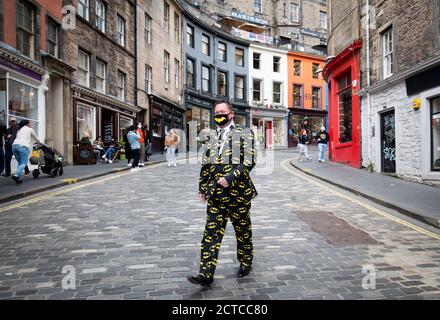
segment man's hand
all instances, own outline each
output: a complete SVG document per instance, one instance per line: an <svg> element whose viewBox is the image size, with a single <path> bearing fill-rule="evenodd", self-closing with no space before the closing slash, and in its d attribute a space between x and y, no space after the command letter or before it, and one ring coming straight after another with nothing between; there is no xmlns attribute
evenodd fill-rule
<svg viewBox="0 0 440 320"><path fill-rule="evenodd" d="M206 202L206 195L204 194L199 194L199 198L201 202Z"/></svg>
<svg viewBox="0 0 440 320"><path fill-rule="evenodd" d="M219 180L218 183L219 184L223 187L226 188L230 187L229 186L229 185L228 181L224 178L223 178Z"/></svg>

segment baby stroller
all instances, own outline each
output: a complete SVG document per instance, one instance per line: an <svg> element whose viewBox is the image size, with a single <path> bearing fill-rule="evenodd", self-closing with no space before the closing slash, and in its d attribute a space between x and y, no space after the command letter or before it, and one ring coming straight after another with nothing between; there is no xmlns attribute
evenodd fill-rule
<svg viewBox="0 0 440 320"><path fill-rule="evenodd" d="M35 144L33 148L32 154L30 158L30 163L39 167L33 170L32 174L34 178L38 178L40 175L40 171L51 176L51 177L62 176L63 172L62 156L53 149L45 145L41 144Z"/></svg>

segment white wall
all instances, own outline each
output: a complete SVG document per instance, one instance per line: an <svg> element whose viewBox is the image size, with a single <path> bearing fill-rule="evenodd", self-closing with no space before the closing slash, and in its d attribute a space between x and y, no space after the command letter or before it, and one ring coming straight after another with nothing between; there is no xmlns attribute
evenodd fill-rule
<svg viewBox="0 0 440 320"><path fill-rule="evenodd" d="M396 129L396 172L399 177L409 180L422 182L428 180L435 184L440 184L440 173L430 173L430 146L431 142L430 135L430 98L436 95L440 94L440 88L435 89L415 96L408 97L405 82L402 82L371 96L371 111L368 112L367 96L362 98L361 107L362 154L362 166L367 167L369 162L373 163L376 171L381 173L381 121L380 114L385 111L394 109L395 113ZM421 98L422 102L422 106L419 111L415 111L412 107L412 101L417 98ZM374 127L375 135L371 138L372 127Z"/></svg>
<svg viewBox="0 0 440 320"><path fill-rule="evenodd" d="M254 78L263 80L262 89L263 104L273 104L273 83L274 81L282 83L281 96L281 105L287 108L288 102L287 89L288 75L287 52L268 47L251 44L249 52L249 77L248 81L249 95L249 100L252 105L253 101L253 80ZM253 69L253 54L254 52L261 54L260 70ZM273 56L277 56L281 57L280 73L273 72Z"/></svg>

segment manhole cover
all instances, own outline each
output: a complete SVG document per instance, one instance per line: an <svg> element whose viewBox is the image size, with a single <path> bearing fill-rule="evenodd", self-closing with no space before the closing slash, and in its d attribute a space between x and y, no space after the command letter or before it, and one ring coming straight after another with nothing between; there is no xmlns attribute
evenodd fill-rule
<svg viewBox="0 0 440 320"><path fill-rule="evenodd" d="M360 245L379 244L376 240L370 237L367 233L352 226L345 221L334 216L334 214L330 212L324 212L306 211L304 212L296 213L298 217L310 226L312 230L325 238L327 242L335 246L345 246Z"/></svg>

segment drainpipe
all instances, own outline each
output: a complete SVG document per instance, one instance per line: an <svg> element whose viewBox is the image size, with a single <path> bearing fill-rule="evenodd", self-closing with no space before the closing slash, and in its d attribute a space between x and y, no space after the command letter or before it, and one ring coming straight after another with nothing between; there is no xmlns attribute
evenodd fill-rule
<svg viewBox="0 0 440 320"><path fill-rule="evenodd" d="M367 42L366 51L366 62L367 82L367 88L369 88L371 84L370 67L371 69L370 62L370 1L366 0L366 4L367 8L366 13L367 18L366 19L366 44ZM372 127L373 122L371 108L371 96L369 92L367 92L367 106L368 112L367 110L369 126L369 131L368 133L370 145L368 149L369 161L373 162L372 161L372 148L373 144Z"/></svg>

